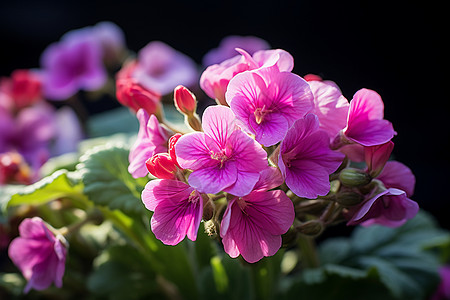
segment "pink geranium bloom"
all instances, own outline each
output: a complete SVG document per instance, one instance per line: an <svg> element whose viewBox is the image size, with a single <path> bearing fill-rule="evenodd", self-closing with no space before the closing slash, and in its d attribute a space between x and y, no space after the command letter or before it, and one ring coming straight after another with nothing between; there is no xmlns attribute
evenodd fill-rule
<svg viewBox="0 0 450 300"><path fill-rule="evenodd" d="M259 177L259 172L268 167L267 154L261 146L236 126L236 119L230 108L222 106L210 106L204 112L202 122L204 132L197 132L186 134L179 139L175 146L177 161L182 168L194 170L189 177L189 184L200 192L213 194L222 191L238 196L244 196L251 192Z"/></svg>
<svg viewBox="0 0 450 300"><path fill-rule="evenodd" d="M314 107L310 112L316 114L319 120L320 128L324 130L329 134L330 138L334 138L347 124L347 117L349 106L349 102L342 94L340 90L334 82L328 81L323 81L313 80L308 82L314 97Z"/></svg>
<svg viewBox="0 0 450 300"><path fill-rule="evenodd" d="M363 202L359 205L349 210L348 216L351 216L347 225L353 225L360 224L364 226L369 226L373 224L378 224L390 227L397 227L402 225L408 220L414 217L417 213L419 208L417 203L408 198L413 194L415 182L415 177L409 168L399 162L393 161L388 161L383 170L377 178L385 187L380 190L374 190L372 194Z"/></svg>
<svg viewBox="0 0 450 300"><path fill-rule="evenodd" d="M47 47L41 57L41 64L44 77L43 82L44 95L48 98L54 100L64 100L72 96L80 90L95 91L102 87L105 83L107 79L107 74L103 62L103 52L98 40L94 35L87 34L81 33L69 33L58 42Z"/></svg>
<svg viewBox="0 0 450 300"><path fill-rule="evenodd" d="M174 88L180 84L189 87L194 85L198 79L198 74L196 64L192 59L162 42L158 41L152 41L138 52L138 62L131 76L136 79L141 84L148 89L163 95L173 92Z"/></svg>
<svg viewBox="0 0 450 300"><path fill-rule="evenodd" d="M28 281L26 286L24 292L28 292L30 289L43 290L47 288L53 283L58 287L62 287L62 278L64 274L67 250L64 244L65 240L62 236L56 235L49 229L44 221L40 217L35 217L31 219L26 219L20 224L19 229L20 236L12 241L8 249L9 256L14 263L21 271L23 275Z"/></svg>
<svg viewBox="0 0 450 300"><path fill-rule="evenodd" d="M278 171L272 167L261 173L260 179L251 193L246 196L240 198L236 197L229 202L221 223L221 228L220 233L225 250L230 256L234 258L240 255L248 262L253 263L259 260L265 256L271 256L275 254L281 246L282 240L281 235L287 232L292 224L295 216L293 204L283 191L279 190L266 191L269 189L276 187L281 184L283 180Z"/></svg>
<svg viewBox="0 0 450 300"><path fill-rule="evenodd" d="M276 65L280 71L290 72L293 68L293 58L289 53L281 49L271 50L264 50L256 52L253 57L243 50L238 48L235 50L241 54L237 55L219 64L209 66L202 74L200 80L200 86L207 95L223 105L228 105L225 96L229 82L234 76L245 71Z"/></svg>
<svg viewBox="0 0 450 300"><path fill-rule="evenodd" d="M360 224L364 226L370 226L376 224L391 227L397 227L403 225L408 220L414 217L417 213L419 209L418 204L407 197L405 191L394 188L389 188L379 192L377 192L357 207L350 209L349 215L353 215L346 225L355 225Z"/></svg>
<svg viewBox="0 0 450 300"><path fill-rule="evenodd" d="M326 132L319 129L319 122L317 117L313 114L308 114L304 118L297 120L294 124L288 131L280 146L280 152L278 160L278 165L288 187L298 196L313 199L320 195L326 195L330 189L329 175L335 171L342 162L344 155L338 152L330 150L329 145L330 141Z"/></svg>
<svg viewBox="0 0 450 300"><path fill-rule="evenodd" d="M147 176L148 172L144 163L156 153L167 152L167 142L170 135L169 130L162 126L160 124L154 115L149 116L144 109L139 109L136 115L139 121L140 126L137 138L129 153L129 160L130 164L128 168L129 173L135 178Z"/></svg>
<svg viewBox="0 0 450 300"><path fill-rule="evenodd" d="M170 245L175 245L182 241L187 236L191 241L196 241L197 233L203 212L203 201L201 196L198 191L183 182L174 180L164 179L158 179L148 182L142 193L142 200L146 208L154 212L151 221L151 228L156 237L165 244Z"/></svg>
<svg viewBox="0 0 450 300"><path fill-rule="evenodd" d="M313 96L307 82L299 76L289 72L280 72L278 67L276 65L266 68L261 68L257 70L236 75L229 83L226 94L226 100L238 119L245 125L245 129L254 134L257 141L265 146L270 146L275 144L282 140L287 131L297 119L302 118L313 106L312 102Z"/></svg>
<svg viewBox="0 0 450 300"><path fill-rule="evenodd" d="M374 91L367 89L362 89L356 92L350 104L347 120L347 125L334 140L332 145L335 150L345 144L352 143L357 143L366 146L371 146L383 144L389 141L396 133L393 128L392 123L384 119L384 105L380 95Z"/></svg>
<svg viewBox="0 0 450 300"><path fill-rule="evenodd" d="M257 37L251 36L227 36L221 40L218 48L211 49L203 58L203 66L209 66L214 64L218 64L237 55L236 54L235 48L239 48L244 50L251 55L255 52L259 50L265 50L270 48L270 45L264 40Z"/></svg>

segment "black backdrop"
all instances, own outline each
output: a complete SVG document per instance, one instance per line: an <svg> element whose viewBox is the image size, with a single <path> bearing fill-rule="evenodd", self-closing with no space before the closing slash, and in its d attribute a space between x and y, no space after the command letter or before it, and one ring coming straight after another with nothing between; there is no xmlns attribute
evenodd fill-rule
<svg viewBox="0 0 450 300"><path fill-rule="evenodd" d="M291 53L295 60L294 72L300 75L314 73L338 83L346 97L350 99L357 90L364 87L376 90L382 97L385 103L385 118L393 122L398 135L394 138L395 148L393 153L397 159L410 167L417 177L415 199L421 207L433 213L444 227L450 229L450 197L447 189L450 185L449 169L450 165L449 151L450 139L448 122L449 118L447 70L445 66L449 33L444 8L430 1L404 3L396 1L385 3L378 1L260 1L256 2L232 1L102 1L70 0L60 1L16 0L0 2L0 76L7 76L15 68L31 68L39 66L39 56L48 44L58 40L66 31L106 20L114 22L124 30L128 47L136 52L151 40L161 40L190 56L200 64L203 55L211 48L216 47L223 37L230 34L258 36L266 40L275 48L283 48Z"/></svg>

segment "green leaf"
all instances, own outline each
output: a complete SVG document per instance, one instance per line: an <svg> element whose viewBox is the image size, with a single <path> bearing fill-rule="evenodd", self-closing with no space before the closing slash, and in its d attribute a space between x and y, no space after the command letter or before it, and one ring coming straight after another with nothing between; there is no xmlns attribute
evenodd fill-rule
<svg viewBox="0 0 450 300"><path fill-rule="evenodd" d="M336 238L325 241L320 248L320 258L323 265L318 272L323 275L329 274L329 265L339 265L363 272L376 272L379 276L379 280L389 291L392 297L399 299L423 299L433 291L439 281L438 268L440 263L439 252L448 251L450 234L438 228L433 218L424 212L420 212L417 216L399 228L390 228L381 226L361 227L356 228L350 238ZM324 282L330 279L326 276L321 278L316 282ZM345 273L338 271L339 277L344 277Z"/></svg>
<svg viewBox="0 0 450 300"><path fill-rule="evenodd" d="M83 183L76 172L70 172L66 170L59 170L54 173L31 185L21 187L20 191L13 195L7 204L7 207L22 205L40 205L59 198L69 198L83 202L87 200L83 194Z"/></svg>
<svg viewBox="0 0 450 300"><path fill-rule="evenodd" d="M77 166L77 170L80 172L82 180L84 184L84 192L96 205L105 206L113 210L118 209L130 213L141 213L146 211L140 196L146 182L146 178L138 179L134 179L128 171L128 156L129 150L123 145L115 145L108 142L106 145L98 146L88 151L80 158L80 162Z"/></svg>

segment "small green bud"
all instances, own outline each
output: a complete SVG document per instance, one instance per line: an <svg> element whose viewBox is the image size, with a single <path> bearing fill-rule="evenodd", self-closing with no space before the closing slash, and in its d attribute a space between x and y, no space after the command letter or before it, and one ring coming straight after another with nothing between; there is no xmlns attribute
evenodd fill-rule
<svg viewBox="0 0 450 300"><path fill-rule="evenodd" d="M297 231L303 234L310 236L317 236L321 234L324 229L324 223L319 220L312 220L305 222L300 225L296 226Z"/></svg>
<svg viewBox="0 0 450 300"><path fill-rule="evenodd" d="M339 179L343 185L354 187L362 186L367 184L371 182L371 178L368 174L361 170L352 168L347 168L343 170L342 170L339 175Z"/></svg>
<svg viewBox="0 0 450 300"><path fill-rule="evenodd" d="M353 206L358 204L362 202L364 198L361 194L355 192L349 191L343 191L345 192L341 192L336 195L336 201L340 204L345 207Z"/></svg>

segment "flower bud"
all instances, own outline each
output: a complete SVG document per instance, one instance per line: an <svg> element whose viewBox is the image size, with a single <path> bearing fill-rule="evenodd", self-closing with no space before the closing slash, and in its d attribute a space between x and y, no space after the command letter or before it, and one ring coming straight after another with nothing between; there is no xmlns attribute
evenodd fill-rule
<svg viewBox="0 0 450 300"><path fill-rule="evenodd" d="M188 89L181 85L179 85L175 88L174 93L174 102L177 109L179 111L183 114L188 115L192 115L195 113L197 104L196 98L194 94Z"/></svg>
<svg viewBox="0 0 450 300"><path fill-rule="evenodd" d="M30 168L23 158L19 153L15 152L8 152L6 153L0 154L0 185L5 184L11 183L20 184L31 184L32 180L32 174Z"/></svg>
<svg viewBox="0 0 450 300"><path fill-rule="evenodd" d="M321 234L324 229L324 224L319 220L312 220L305 222L300 225L296 226L297 231L303 234L310 236L317 236Z"/></svg>
<svg viewBox="0 0 450 300"><path fill-rule="evenodd" d="M154 176L161 179L176 179L176 175L177 167L173 161L168 153L157 153L147 160L146 163L147 170Z"/></svg>
<svg viewBox="0 0 450 300"><path fill-rule="evenodd" d="M339 179L343 185L353 187L361 186L370 183L371 179L371 178L368 174L361 170L352 168L347 168L343 170L342 170L339 175Z"/></svg>
<svg viewBox="0 0 450 300"><path fill-rule="evenodd" d="M364 199L363 195L360 194L355 192L349 191L343 191L345 192L341 192L336 195L336 201L340 204L345 207L353 206L358 204L362 202Z"/></svg>
<svg viewBox="0 0 450 300"><path fill-rule="evenodd" d="M31 71L19 69L12 72L11 78L2 78L0 85L0 90L8 95L14 101L14 105L17 110L21 109L34 103L42 99L42 86L40 77L36 74Z"/></svg>
<svg viewBox="0 0 450 300"><path fill-rule="evenodd" d="M368 172L372 178L376 177L380 174L389 158L391 154L394 147L394 142L390 141L384 144L368 147L364 147L365 162L366 162L368 168Z"/></svg>
<svg viewBox="0 0 450 300"><path fill-rule="evenodd" d="M161 112L160 101L161 96L157 92L149 90L137 83L135 79L129 78L124 78L116 80L116 96L119 102L123 105L128 107L135 112L142 108L147 111L148 115L155 114L159 120L159 116Z"/></svg>
<svg viewBox="0 0 450 300"><path fill-rule="evenodd" d="M168 145L168 152L173 162L181 169L181 168L178 163L175 151L175 145L179 139L182 135L183 134L177 133L176 133L169 138Z"/></svg>
<svg viewBox="0 0 450 300"><path fill-rule="evenodd" d="M206 221L212 219L212 218L214 215L215 206L214 204L208 196L209 195L203 194L201 194L203 201L204 205L203 206L203 214L202 219Z"/></svg>

